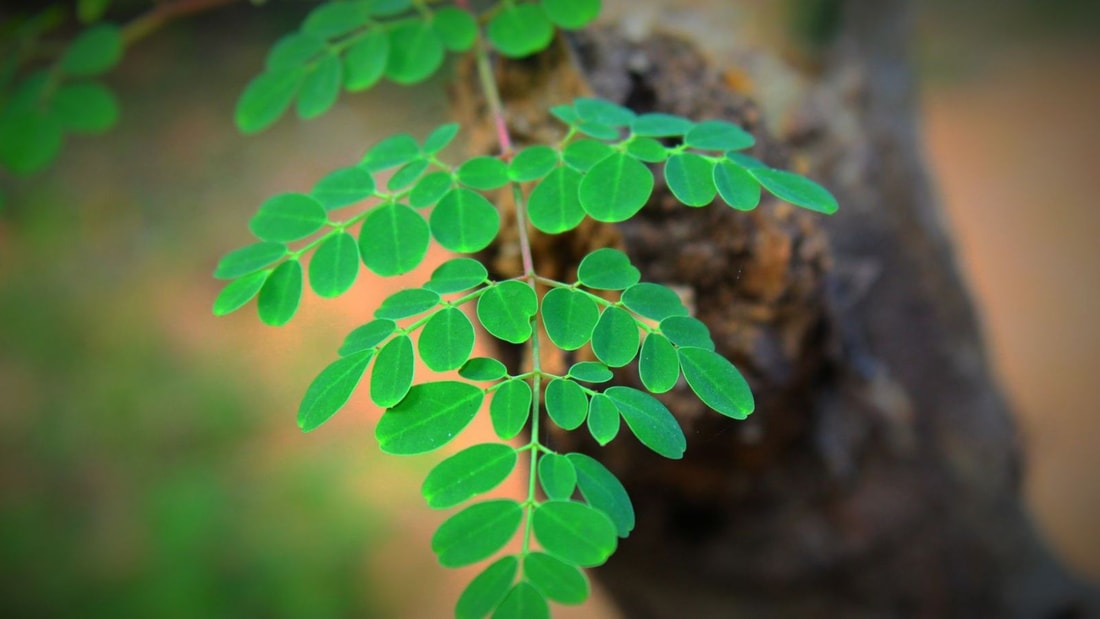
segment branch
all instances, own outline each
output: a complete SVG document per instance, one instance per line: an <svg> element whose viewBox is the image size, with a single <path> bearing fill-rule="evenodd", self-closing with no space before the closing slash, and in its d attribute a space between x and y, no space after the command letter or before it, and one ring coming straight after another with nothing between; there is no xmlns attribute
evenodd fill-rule
<svg viewBox="0 0 1100 619"><path fill-rule="evenodd" d="M174 19L203 12L233 3L239 0L175 0L177 1L159 3L152 9L128 23L122 30L123 39L127 47L158 30Z"/></svg>

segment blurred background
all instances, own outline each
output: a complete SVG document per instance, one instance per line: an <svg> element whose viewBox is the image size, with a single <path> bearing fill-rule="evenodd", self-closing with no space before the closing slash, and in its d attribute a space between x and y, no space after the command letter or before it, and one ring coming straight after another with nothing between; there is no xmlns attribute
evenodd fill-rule
<svg viewBox="0 0 1100 619"><path fill-rule="evenodd" d="M309 123L288 117L258 137L240 137L231 123L235 99L276 37L293 29L311 5L294 2L256 8L246 4L174 24L135 46L107 80L121 95L124 122L106 137L70 139L57 165L30 178L0 177L7 200L0 218L0 615L14 617L446 617L471 573L437 568L427 539L446 514L428 510L417 492L424 474L442 455L405 459L380 456L372 434L379 411L359 397L331 423L305 436L294 423L299 398L316 373L331 360L344 334L365 320L381 298L404 285L422 283L441 254L404 280L376 281L364 275L351 294L326 302L306 293L300 314L284 329L263 327L251 307L218 320L209 311L220 284L209 276L219 256L247 242L246 219L272 193L306 190L326 172L357 160L368 146L398 128L420 137L446 118L446 76L414 88L381 87L364 95L343 96L331 113ZM1100 4L1083 0L1008 0L966 3L921 1L915 54L920 77L927 158L986 330L996 371L1016 410L1028 453L1024 492L1049 543L1083 576L1100 583L1100 451L1090 443L1100 432L1096 372L1100 367L1100 211L1092 198L1100 192ZM607 0L607 18L628 24L657 23L698 40L721 65L735 62L737 50L769 37L787 37L791 3L708 0ZM599 597L560 617L613 617ZM792 43L791 62L806 51ZM484 426L464 438L475 443Z"/></svg>

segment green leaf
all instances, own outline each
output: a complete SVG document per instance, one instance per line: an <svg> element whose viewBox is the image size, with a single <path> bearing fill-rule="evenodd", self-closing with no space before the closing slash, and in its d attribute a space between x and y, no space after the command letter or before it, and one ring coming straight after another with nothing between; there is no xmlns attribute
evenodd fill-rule
<svg viewBox="0 0 1100 619"><path fill-rule="evenodd" d="M710 335L709 330L706 325L697 319L689 316L671 316L661 321L659 326L662 333L677 346L688 346L707 349L713 351L715 347Z"/></svg>
<svg viewBox="0 0 1100 619"><path fill-rule="evenodd" d="M114 24L99 24L84 30L68 45L58 62L58 68L66 74L73 76L92 76L101 74L113 68L122 58L124 47L121 29Z"/></svg>
<svg viewBox="0 0 1100 619"><path fill-rule="evenodd" d="M590 288L608 290L622 290L637 284L640 279L640 272L631 263L628 257L621 251L611 248L603 248L592 252L583 258L578 268L577 276L580 283Z"/></svg>
<svg viewBox="0 0 1100 619"><path fill-rule="evenodd" d="M380 17L384 17L396 15L406 11L412 8L412 0L370 0L369 7L371 14Z"/></svg>
<svg viewBox="0 0 1100 619"><path fill-rule="evenodd" d="M835 213L838 208L838 204L835 198L824 187L809 179L786 171L763 168L750 168L748 170L764 188L780 199L795 205L825 214Z"/></svg>
<svg viewBox="0 0 1100 619"><path fill-rule="evenodd" d="M506 185L509 181L507 165L498 158L491 156L481 156L466 160L456 171L456 177L459 182L474 189L485 190L495 189Z"/></svg>
<svg viewBox="0 0 1100 619"><path fill-rule="evenodd" d="M601 124L616 127L628 126L635 120L636 114L630 109L603 99L584 97L579 97L574 102L574 107L582 119Z"/></svg>
<svg viewBox="0 0 1100 619"><path fill-rule="evenodd" d="M413 386L398 404L385 412L376 427L376 436L383 452L396 455L412 455L430 452L450 442L466 427L478 412L484 397L482 389L468 383L452 381L440 381Z"/></svg>
<svg viewBox="0 0 1100 619"><path fill-rule="evenodd" d="M460 124L452 122L444 124L432 131L424 141L423 150L425 154L433 154L437 153L445 148L451 143L458 133L460 128ZM446 7L441 12L453 9L453 7ZM458 11L467 15L464 11Z"/></svg>
<svg viewBox="0 0 1100 619"><path fill-rule="evenodd" d="M250 301L260 290L271 271L260 271L228 283L219 294L213 305L213 315L218 316L223 316L235 311Z"/></svg>
<svg viewBox="0 0 1100 619"><path fill-rule="evenodd" d="M358 275L360 259L356 239L346 232L341 232L329 237L317 249L309 264L309 275L311 287L317 295L326 298L333 298L346 292L354 283Z"/></svg>
<svg viewBox="0 0 1100 619"><path fill-rule="evenodd" d="M327 421L341 408L347 403L362 377L373 355L373 351L367 350L340 359L330 364L316 377L307 390L300 405L298 413L298 425L305 432L312 431Z"/></svg>
<svg viewBox="0 0 1100 619"><path fill-rule="evenodd" d="M552 500L567 500L572 494L576 485L576 473L572 464L565 456L551 453L541 456L538 461L537 473L540 484L547 497Z"/></svg>
<svg viewBox="0 0 1100 619"><path fill-rule="evenodd" d="M468 290L487 282L488 273L485 267L479 261L469 258L461 257L451 259L443 263L432 272L430 279L424 286L424 288L443 294L453 293Z"/></svg>
<svg viewBox="0 0 1100 619"><path fill-rule="evenodd" d="M618 433L620 426L620 414L613 401L604 394L600 393L592 396L589 405L587 424L590 434L602 447L613 440Z"/></svg>
<svg viewBox="0 0 1100 619"><path fill-rule="evenodd" d="M531 411L532 401L532 388L526 380L513 378L508 380L502 384L495 394L490 405L490 416L495 433L503 440L509 440L517 435L525 426Z"/></svg>
<svg viewBox="0 0 1100 619"><path fill-rule="evenodd" d="M421 492L430 507L436 509L444 509L456 506L478 495L489 491L501 484L512 472L517 461L517 454L514 448L506 444L498 443L485 443L469 447L442 461L431 470L422 485Z"/></svg>
<svg viewBox="0 0 1100 619"><path fill-rule="evenodd" d="M616 153L606 158L594 166L582 179L579 188L580 203L590 217L599 221L612 223L624 221L632 217L644 206L652 192L654 183L653 175L646 166L628 155L621 153Z"/></svg>
<svg viewBox="0 0 1100 619"><path fill-rule="evenodd" d="M347 335L338 352L340 356L348 356L366 350L372 349L391 335L397 330L397 324L391 319L375 319L355 329Z"/></svg>
<svg viewBox="0 0 1100 619"><path fill-rule="evenodd" d="M306 73L298 91L297 110L298 116L303 119L310 119L319 116L328 110L336 101L341 88L343 67L341 59L333 53L329 53L318 60L310 70Z"/></svg>
<svg viewBox="0 0 1100 619"><path fill-rule="evenodd" d="M30 110L18 112L5 109L0 115L0 164L16 173L27 174L40 170L53 161L59 153L63 142L63 133L61 123L51 115L37 110Z"/></svg>
<svg viewBox="0 0 1100 619"><path fill-rule="evenodd" d="M669 150L657 140L647 137L635 137L626 143L626 152L635 158L641 161L651 163L659 163L665 161L669 156Z"/></svg>
<svg viewBox="0 0 1100 619"><path fill-rule="evenodd" d="M390 47L390 40L387 32L379 28L371 31L347 48L343 56L344 68L343 72L344 88L349 91L354 92L365 90L374 85L382 76L389 61Z"/></svg>
<svg viewBox="0 0 1100 619"><path fill-rule="evenodd" d="M575 108L571 105L562 105L551 106L550 110L550 114L558 119L562 122L568 125L574 125L580 122L581 119Z"/></svg>
<svg viewBox="0 0 1100 619"><path fill-rule="evenodd" d="M299 69L268 71L254 78L249 82L237 103L235 110L235 122L240 131L247 134L259 132L274 123L289 107L297 92L305 73Z"/></svg>
<svg viewBox="0 0 1100 619"><path fill-rule="evenodd" d="M489 288L480 298L477 305L477 315L481 323L490 334L502 340L518 345L528 340L532 335L531 318L537 312L538 304L534 291L526 284L518 281L506 281Z"/></svg>
<svg viewBox="0 0 1100 619"><path fill-rule="evenodd" d="M577 472L579 489L586 502L591 506L607 515L616 527L618 537L626 538L635 526L635 514L630 498L619 479L598 461L586 455L578 453L571 453L566 456L572 461Z"/></svg>
<svg viewBox="0 0 1100 619"><path fill-rule="evenodd" d="M708 205L714 200L717 190L713 178L715 161L694 153L679 153L671 156L666 163L664 171L667 184L675 197L686 206L699 207Z"/></svg>
<svg viewBox="0 0 1100 619"><path fill-rule="evenodd" d="M528 182L542 178L548 174L556 167L559 161L559 152L547 145L532 145L522 149L514 156L509 164L508 173L510 179L517 182Z"/></svg>
<svg viewBox="0 0 1100 619"><path fill-rule="evenodd" d="M429 166L429 161L425 159L417 159L407 163L396 171L387 183L387 189L391 191L398 191L408 186L418 179Z"/></svg>
<svg viewBox="0 0 1100 619"><path fill-rule="evenodd" d="M542 0L542 6L550 20L556 25L564 29L579 29L589 24L599 15L601 6L600 0Z"/></svg>
<svg viewBox="0 0 1100 619"><path fill-rule="evenodd" d="M585 172L591 169L597 164L615 154L615 150L603 142L586 139L577 139L566 146L562 154L562 160L570 167L580 172Z"/></svg>
<svg viewBox="0 0 1100 619"><path fill-rule="evenodd" d="M588 582L583 572L573 565L564 562L550 555L535 551L525 557L523 567L524 578L549 599L565 604L573 605L582 603L588 598L589 592Z"/></svg>
<svg viewBox="0 0 1100 619"><path fill-rule="evenodd" d="M117 124L119 117L119 109L117 101L113 93L99 82L86 82L84 83L66 83L59 87L50 102L51 113L64 129L75 132L95 134L105 132Z"/></svg>
<svg viewBox="0 0 1100 619"><path fill-rule="evenodd" d="M509 555L501 558L493 563L472 580L458 599L455 610L455 619L482 619L500 604L509 593L518 570L519 562L515 556Z"/></svg>
<svg viewBox="0 0 1100 619"><path fill-rule="evenodd" d="M257 213L249 222L249 227L253 234L264 241L275 242L290 242L307 237L321 229L327 221L327 213L319 201L309 195L297 193L287 193L274 196L265 201Z"/></svg>
<svg viewBox="0 0 1100 619"><path fill-rule="evenodd" d="M441 301L439 293L421 288L414 288L401 290L387 297L375 312L375 318L386 318L395 320L423 313L437 306Z"/></svg>
<svg viewBox="0 0 1100 619"><path fill-rule="evenodd" d="M328 211L355 203L374 195L375 185L372 175L366 170L359 167L348 167L333 171L324 177L314 185L311 194Z"/></svg>
<svg viewBox="0 0 1100 619"><path fill-rule="evenodd" d="M77 5L77 15L80 22L86 24L98 21L105 13L110 4L110 0L78 0Z"/></svg>
<svg viewBox="0 0 1100 619"><path fill-rule="evenodd" d="M550 339L562 350L576 350L591 340L593 330L599 318L599 310L595 302L585 294L571 289L555 288L546 293L542 301L542 313L545 328Z"/></svg>
<svg viewBox="0 0 1100 619"><path fill-rule="evenodd" d="M401 166L421 157L420 147L412 136L405 134L397 134L384 139L373 146L364 156L360 164L370 172L374 173L384 170Z"/></svg>
<svg viewBox="0 0 1100 619"><path fill-rule="evenodd" d="M504 7L488 23L487 36L495 48L504 56L514 58L527 56L546 48L553 38L553 26L541 8L536 5L513 5Z"/></svg>
<svg viewBox="0 0 1100 619"><path fill-rule="evenodd" d="M643 343L639 357L639 375L642 383L651 393L663 393L673 389L679 377L679 363L676 350L668 339L658 334L649 334Z"/></svg>
<svg viewBox="0 0 1100 619"><path fill-rule="evenodd" d="M267 242L260 242L231 252L223 257L219 262L214 272L214 277L218 279L232 279L258 271L278 261L288 253L287 247L283 243Z"/></svg>
<svg viewBox="0 0 1100 619"><path fill-rule="evenodd" d="M725 155L726 160L743 168L748 169L767 168L767 166L757 159L742 153L732 152L726 152Z"/></svg>
<svg viewBox="0 0 1100 619"><path fill-rule="evenodd" d="M634 358L638 351L640 341L637 323L629 313L619 307L609 307L604 310L594 330L592 338L592 350L597 357L610 367L620 367L626 365Z"/></svg>
<svg viewBox="0 0 1100 619"><path fill-rule="evenodd" d="M499 499L474 504L452 516L443 523L432 537L431 545L441 565L448 567L458 567L472 564L489 557L502 548L517 531L523 515L523 510L517 501L509 499Z"/></svg>
<svg viewBox="0 0 1100 619"><path fill-rule="evenodd" d="M613 553L617 545L616 528L607 515L587 505L571 501L549 501L536 507L532 516L531 524L536 538L545 551L561 559L580 566L593 567L603 564Z"/></svg>
<svg viewBox="0 0 1100 619"><path fill-rule="evenodd" d="M686 448L686 440L682 430L676 419L660 401L646 393L629 387L613 386L603 392L614 402L628 426L641 443L660 455L672 459L681 459Z"/></svg>
<svg viewBox="0 0 1100 619"><path fill-rule="evenodd" d="M724 160L718 162L714 170L714 181L719 195L726 204L738 210L747 211L754 209L759 204L761 196L761 190L759 182L743 167L729 161Z"/></svg>
<svg viewBox="0 0 1100 619"><path fill-rule="evenodd" d="M507 370L503 363L495 359L488 357L476 357L468 360L459 370L459 375L464 378L475 381L493 381L501 379L507 375Z"/></svg>
<svg viewBox="0 0 1100 619"><path fill-rule="evenodd" d="M382 205L371 212L362 225L359 241L360 252L364 263L371 271L380 276L387 277L409 272L421 263L426 254L430 239L428 224L418 213L405 205L392 203Z"/></svg>
<svg viewBox="0 0 1100 619"><path fill-rule="evenodd" d="M756 144L754 137L735 124L714 119L697 124L684 135L684 142L687 146L700 149L728 151L746 149Z"/></svg>
<svg viewBox="0 0 1100 619"><path fill-rule="evenodd" d="M385 344L379 352L373 368L370 383L370 398L377 406L385 408L393 407L402 401L410 391L414 373L414 356L411 338L401 333ZM381 442L381 427L375 432Z"/></svg>
<svg viewBox="0 0 1100 619"><path fill-rule="evenodd" d="M439 37L429 23L422 21L410 21L393 26L389 32L389 51L385 71L385 75L398 84L407 85L422 81L433 74L443 63L445 52Z"/></svg>
<svg viewBox="0 0 1100 619"><path fill-rule="evenodd" d="M744 419L754 411L754 401L751 390L741 373L726 359L713 351L702 348L680 347L678 351L680 365L689 386L707 406L722 414L735 419Z"/></svg>
<svg viewBox="0 0 1100 619"><path fill-rule="evenodd" d="M681 117L663 113L648 113L637 116L631 123L631 133L636 136L661 137L670 137L681 136L691 131L694 126L693 122Z"/></svg>
<svg viewBox="0 0 1100 619"><path fill-rule="evenodd" d="M612 379L613 375L611 371L605 364L592 361L582 361L571 366L568 372L568 376L577 380L593 383L601 383L606 382Z"/></svg>
<svg viewBox="0 0 1100 619"><path fill-rule="evenodd" d="M548 603L540 592L533 586L527 582L522 581L515 584L493 614L491 619L550 619L550 614Z"/></svg>
<svg viewBox="0 0 1100 619"><path fill-rule="evenodd" d="M629 309L643 316L654 319L659 321L671 316L686 316L690 314L675 291L658 284L644 282L635 285L625 290L620 301Z"/></svg>
<svg viewBox="0 0 1100 619"><path fill-rule="evenodd" d="M435 204L454 187L454 181L450 173L442 171L435 171L420 178L409 194L409 204L416 208L424 208Z"/></svg>
<svg viewBox="0 0 1100 619"><path fill-rule="evenodd" d="M458 369L468 360L473 350L475 339L473 326L463 312L457 308L449 307L441 310L431 317L424 326L418 342L418 348L422 359L431 370L440 372Z"/></svg>
<svg viewBox="0 0 1100 619"><path fill-rule="evenodd" d="M290 321L297 309L300 301L302 290L302 269L300 263L296 260L292 259L284 262L277 267L266 280L259 293L257 307L260 319L266 324L273 326L280 326Z"/></svg>
<svg viewBox="0 0 1100 619"><path fill-rule="evenodd" d="M283 71L296 69L307 64L315 58L327 52L327 46L324 40L315 36L299 32L294 32L280 38L268 53L265 62L265 71Z"/></svg>
<svg viewBox="0 0 1100 619"><path fill-rule="evenodd" d="M578 122L575 126L580 133L602 140L612 141L620 139L622 135L621 131L612 126L585 120Z"/></svg>
<svg viewBox="0 0 1100 619"><path fill-rule="evenodd" d="M430 217L431 231L432 235L444 248L461 253L472 253L482 250L490 244L499 231L500 219L496 208L481 194L462 188L455 188L446 193L433 210Z"/></svg>
<svg viewBox="0 0 1100 619"><path fill-rule="evenodd" d="M476 40L478 33L478 26L477 22L470 12L454 7L444 7L433 13L432 26L444 46L451 51L460 52L470 49Z"/></svg>
<svg viewBox="0 0 1100 619"><path fill-rule="evenodd" d="M528 215L532 224L536 229L551 234L558 234L573 229L584 219L585 213L579 201L578 194L581 176L577 171L564 167L553 170L531 192L528 202Z"/></svg>
<svg viewBox="0 0 1100 619"><path fill-rule="evenodd" d="M370 15L367 2L328 2L313 9L306 18L300 28L304 32L325 39L331 39L345 35L369 23Z"/></svg>
<svg viewBox="0 0 1100 619"><path fill-rule="evenodd" d="M573 430L583 424L587 413L588 405L588 400L582 388L576 382L566 379L555 378L548 383L545 394L545 405L548 415L555 424L566 430Z"/></svg>

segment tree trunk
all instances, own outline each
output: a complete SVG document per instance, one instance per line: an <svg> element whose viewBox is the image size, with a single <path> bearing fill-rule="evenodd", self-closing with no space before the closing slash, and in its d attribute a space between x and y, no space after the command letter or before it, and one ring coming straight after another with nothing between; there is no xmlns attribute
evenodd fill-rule
<svg viewBox="0 0 1100 619"><path fill-rule="evenodd" d="M998 617L1059 618L1100 616L1095 593L1070 579L1039 540L1019 498L1021 453L1008 407L990 375L976 320L920 157L913 74L906 55L912 8L907 0L846 0L835 3L839 22L799 106L798 121L782 142L765 133L763 119L769 115L731 73L718 72L689 43L664 35L631 42L612 29L584 33L537 59L498 66L513 133L522 140L552 140L557 130L545 107L591 91L637 110L735 120L758 136L753 156L778 167L791 167L822 182L838 196L842 210L827 218L771 200L747 215L717 204L700 210L677 205L660 181L652 202L633 220L613 227L589 222L566 236L536 239L536 266L551 276L570 278L581 256L600 245L623 246L647 280L677 287L712 331L718 350L743 370L756 395L757 409L747 422L735 422L709 411L684 387L661 397L684 425L689 449L682 461L664 461L624 435L602 450L578 433L554 435L555 448L583 450L601 459L623 480L636 506L638 527L596 576L630 619L758 617ZM454 97L459 115L484 120L484 105L461 78ZM502 275L519 273L518 256L496 250L494 266ZM485 123L473 148L492 151L492 129ZM635 370L616 378L638 387Z"/></svg>

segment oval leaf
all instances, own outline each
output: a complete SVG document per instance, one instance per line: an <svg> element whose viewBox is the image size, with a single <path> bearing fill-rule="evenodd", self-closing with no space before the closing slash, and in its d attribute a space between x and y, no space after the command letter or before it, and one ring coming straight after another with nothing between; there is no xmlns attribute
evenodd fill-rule
<svg viewBox="0 0 1100 619"><path fill-rule="evenodd" d="M308 195L296 193L287 193L275 196L266 200L257 213L249 222L249 229L260 239L271 242L290 242L307 237L321 229L327 221L327 214L320 202Z"/></svg>
<svg viewBox="0 0 1100 619"><path fill-rule="evenodd" d="M623 153L616 153L597 163L582 179L579 188L579 198L582 206L587 214L598 221L614 223L624 221L632 217L644 206L652 192L654 183L653 175L646 166L632 157Z"/></svg>
<svg viewBox="0 0 1100 619"><path fill-rule="evenodd" d="M550 339L562 350L576 350L589 341L599 318L599 310L595 302L586 294L566 288L553 288L542 299L542 314L545 328Z"/></svg>
<svg viewBox="0 0 1100 619"><path fill-rule="evenodd" d="M673 389L679 377L679 362L676 350L668 339L658 334L652 333L647 336L641 348L639 359L639 375L642 383L651 393L663 393Z"/></svg>
<svg viewBox="0 0 1100 619"><path fill-rule="evenodd" d="M681 459L686 448L686 440L682 430L676 419L660 401L646 393L629 387L613 386L603 392L615 403L628 426L641 443L662 456L672 459Z"/></svg>
<svg viewBox="0 0 1100 619"><path fill-rule="evenodd" d="M737 125L725 121L711 120L696 124L684 137L684 143L689 147L707 150L733 151L748 148L755 144L754 137Z"/></svg>
<svg viewBox="0 0 1100 619"><path fill-rule="evenodd" d="M726 359L713 351L701 348L683 347L678 350L680 364L689 386L707 406L720 413L735 419L745 419L754 409L754 400L749 386L739 371Z"/></svg>
<svg viewBox="0 0 1100 619"><path fill-rule="evenodd" d="M446 509L460 504L472 498L495 488L509 476L515 467L517 456L515 449L509 445L498 443L484 443L467 448L442 461L431 470L422 485L421 492L430 507L437 509Z"/></svg>
<svg viewBox="0 0 1100 619"><path fill-rule="evenodd" d="M376 436L383 452L398 455L413 455L433 451L453 440L470 422L476 415L485 395L480 388L463 382L451 381L442 381L416 385L409 389L406 396L395 406L385 412L376 427ZM372 374L372 388L374 379Z"/></svg>
<svg viewBox="0 0 1100 619"><path fill-rule="evenodd" d="M570 369L568 373L569 377L585 382L596 383L601 383L609 381L613 378L613 374L609 368L603 363L588 361L575 363Z"/></svg>
<svg viewBox="0 0 1100 619"><path fill-rule="evenodd" d="M717 190L713 179L715 163L710 159L694 153L678 153L670 157L665 165L665 177L669 188L677 199L687 206L696 207L706 206L714 200Z"/></svg>
<svg viewBox="0 0 1100 619"><path fill-rule="evenodd" d="M509 555L501 558L489 566L470 582L458 599L455 610L455 619L483 619L501 603L511 590L519 565L518 559L514 556Z"/></svg>
<svg viewBox="0 0 1100 619"><path fill-rule="evenodd" d="M474 329L466 315L457 308L449 307L439 311L423 326L418 343L418 348L422 359L431 370L439 372L457 369L466 362L473 350L475 339Z"/></svg>
<svg viewBox="0 0 1100 619"><path fill-rule="evenodd" d="M660 321L660 330L670 341L678 346L688 346L707 349L713 351L715 346L711 338L709 330L706 325L697 319L689 316L672 316Z"/></svg>
<svg viewBox="0 0 1100 619"><path fill-rule="evenodd" d="M498 234L500 222L499 215L495 207L481 194L462 188L456 188L448 192L439 202L431 214L431 234L445 248L458 253L472 253L486 248Z"/></svg>
<svg viewBox="0 0 1100 619"><path fill-rule="evenodd" d="M527 182L542 178L551 172L557 165L559 161L559 153L554 149L545 145L532 145L522 149L513 157L509 164L508 173L511 180L519 182Z"/></svg>
<svg viewBox="0 0 1100 619"><path fill-rule="evenodd" d="M441 565L448 567L458 567L471 564L487 558L502 548L518 529L524 511L517 501L509 499L500 499L474 504L452 516L443 523L432 537L431 545Z"/></svg>
<svg viewBox="0 0 1100 619"><path fill-rule="evenodd" d="M834 196L823 187L810 179L786 171L763 168L752 168L748 170L764 188L780 199L795 205L826 214L835 213L838 208L838 204Z"/></svg>
<svg viewBox="0 0 1100 619"><path fill-rule="evenodd" d="M333 53L329 53L320 58L305 75L298 90L297 111L298 116L303 119L310 119L319 116L328 110L336 102L341 88L343 65L341 59Z"/></svg>
<svg viewBox="0 0 1100 619"><path fill-rule="evenodd" d="M433 271L430 279L423 287L441 294L446 294L468 290L486 282L488 275L487 269L479 261L469 258L455 258L445 262Z"/></svg>
<svg viewBox="0 0 1100 619"><path fill-rule="evenodd" d="M336 297L347 291L354 283L357 277L360 262L357 241L349 234L342 232L328 238L319 246L310 262L309 273L311 287L317 295L326 298Z"/></svg>
<svg viewBox="0 0 1100 619"><path fill-rule="evenodd" d="M589 584L583 572L575 566L564 562L550 555L535 551L525 557L523 567L524 578L549 599L565 604L573 605L583 603L589 596Z"/></svg>
<svg viewBox="0 0 1100 619"><path fill-rule="evenodd" d="M522 581L514 585L492 615L492 619L550 619L550 612L548 604L544 597L534 586L527 582Z"/></svg>
<svg viewBox="0 0 1100 619"><path fill-rule="evenodd" d="M349 91L354 92L365 90L374 85L382 76L388 63L390 50L390 38L383 29L374 29L352 44L346 51L343 56L344 67L343 74L344 87Z"/></svg>
<svg viewBox="0 0 1100 619"><path fill-rule="evenodd" d="M86 29L75 38L64 51L57 65L60 70L69 75L85 77L101 74L114 67L122 57L124 45L121 29L114 24L99 24Z"/></svg>
<svg viewBox="0 0 1100 619"><path fill-rule="evenodd" d="M456 170L456 176L459 182L474 189L483 190L489 190L501 187L509 182L507 165L497 157L487 156L479 156L466 161Z"/></svg>
<svg viewBox="0 0 1100 619"><path fill-rule="evenodd" d="M393 320L385 319L375 319L357 328L348 334L338 352L342 356L346 356L374 348L397 330L397 325Z"/></svg>
<svg viewBox="0 0 1100 619"><path fill-rule="evenodd" d="M477 357L468 360L459 371L459 375L469 380L480 381L494 381L503 378L507 375L507 370L503 363L495 359L488 357Z"/></svg>
<svg viewBox="0 0 1100 619"><path fill-rule="evenodd" d="M373 177L367 170L359 167L350 167L337 170L327 175L315 184L311 192L312 197L319 201L326 210L331 210L358 202L373 195L375 188Z"/></svg>
<svg viewBox="0 0 1100 619"><path fill-rule="evenodd" d="M604 394L600 393L592 396L589 405L587 424L590 433L595 440L602 446L607 444L617 436L620 426L620 414L613 401Z"/></svg>
<svg viewBox="0 0 1100 619"><path fill-rule="evenodd" d="M576 473L572 464L565 456L551 453L540 456L537 467L537 473L540 484L547 497L552 500L565 500L571 496L576 486Z"/></svg>
<svg viewBox="0 0 1100 619"><path fill-rule="evenodd" d="M676 292L667 287L652 283L643 282L630 287L622 295L621 302L629 309L643 316L657 320L662 320L671 316L685 316L689 313Z"/></svg>
<svg viewBox="0 0 1100 619"><path fill-rule="evenodd" d="M759 204L761 196L760 184L745 168L732 162L723 160L716 165L714 171L714 181L719 195L726 204L737 210L746 211L752 210Z"/></svg>
<svg viewBox="0 0 1100 619"><path fill-rule="evenodd" d="M258 271L278 261L288 253L287 247L283 243L261 242L231 252L223 257L219 262L213 276L218 279L232 279Z"/></svg>
<svg viewBox="0 0 1100 619"><path fill-rule="evenodd" d="M387 297L375 312L375 318L401 319L423 313L437 306L441 300L438 293L420 288L401 290Z"/></svg>
<svg viewBox="0 0 1100 619"><path fill-rule="evenodd" d="M266 324L273 326L280 326L287 323L295 314L299 304L302 292L302 269L300 263L296 260L287 260L278 266L267 279L260 291L257 303L259 317Z"/></svg>
<svg viewBox="0 0 1100 619"><path fill-rule="evenodd" d="M290 105L296 94L305 73L299 69L266 71L250 81L238 101L235 110L235 123L240 131L247 134L259 132L277 121Z"/></svg>
<svg viewBox="0 0 1100 619"><path fill-rule="evenodd" d="M536 538L546 552L573 564L588 567L594 567L603 564L614 551L617 545L616 528L607 515L587 505L571 501L549 501L538 506L534 511L531 524Z"/></svg>
<svg viewBox="0 0 1100 619"><path fill-rule="evenodd" d="M546 48L553 38L553 26L541 8L536 5L523 4L525 5L507 5L490 20L487 29L487 36L497 50L504 56L515 58L527 56Z"/></svg>
<svg viewBox="0 0 1100 619"><path fill-rule="evenodd" d="M584 422L588 406L587 397L581 387L576 382L566 379L554 378L547 386L545 396L545 404L548 415L555 424L566 430L572 430L580 426Z"/></svg>
<svg viewBox="0 0 1100 619"><path fill-rule="evenodd" d="M629 363L637 354L640 342L638 326L633 317L626 311L617 307L608 307L602 314L594 330L592 338L592 350L599 359L610 367L620 367Z"/></svg>
<svg viewBox="0 0 1100 619"><path fill-rule="evenodd" d="M213 312L215 316L223 316L235 311L250 301L260 290L271 271L263 271L250 274L227 284L219 294L213 305Z"/></svg>
<svg viewBox="0 0 1100 619"><path fill-rule="evenodd" d="M533 226L539 230L551 234L557 234L573 229L584 219L585 213L578 196L581 176L576 170L563 167L552 170L531 192L528 202L528 215Z"/></svg>
<svg viewBox="0 0 1100 619"><path fill-rule="evenodd" d="M428 22L416 20L399 24L389 31L389 50L385 72L386 76L398 84L409 85L423 80L430 76L442 65L445 54L443 45L435 31Z"/></svg>
<svg viewBox="0 0 1100 619"><path fill-rule="evenodd" d="M615 525L619 537L626 538L635 526L635 515L631 500L620 480L600 462L586 455L578 453L571 453L566 455L574 465L577 473L579 490L587 503L607 515Z"/></svg>
<svg viewBox="0 0 1100 619"><path fill-rule="evenodd" d="M434 13L432 20L432 25L443 45L449 50L458 52L470 49L476 40L478 33L478 23L470 12L456 7L443 7Z"/></svg>
<svg viewBox="0 0 1100 619"><path fill-rule="evenodd" d="M385 408L394 406L403 400L410 389L414 374L414 357L411 339L403 334L392 339L380 350L372 371L370 383L370 397L375 404Z"/></svg>
<svg viewBox="0 0 1100 619"><path fill-rule="evenodd" d="M526 424L531 412L532 402L532 388L526 380L513 378L503 383L494 395L490 407L490 416L495 433L503 440L509 440L519 434Z"/></svg>
<svg viewBox="0 0 1100 619"><path fill-rule="evenodd" d="M367 350L356 354L339 359L328 366L316 377L307 390L300 405L298 413L298 425L305 432L312 431L324 423L346 404L360 381L373 355L373 351Z"/></svg>
<svg viewBox="0 0 1100 619"><path fill-rule="evenodd" d="M409 272L421 263L426 254L430 239L428 224L417 212L403 204L383 204L370 213L362 225L359 241L360 253L364 263L375 274L386 277Z"/></svg>
<svg viewBox="0 0 1100 619"><path fill-rule="evenodd" d="M477 315L480 322L491 335L505 341L517 344L527 341L532 336L531 318L537 312L538 306L535 294L527 284L516 281L505 281L488 289L480 298L477 305Z"/></svg>
<svg viewBox="0 0 1100 619"><path fill-rule="evenodd" d="M622 290L637 284L640 279L640 272L631 263L628 257L621 251L610 248L603 248L588 254L581 262L578 268L577 276L580 283L590 288L609 290Z"/></svg>

